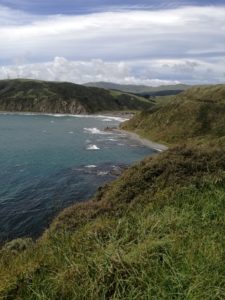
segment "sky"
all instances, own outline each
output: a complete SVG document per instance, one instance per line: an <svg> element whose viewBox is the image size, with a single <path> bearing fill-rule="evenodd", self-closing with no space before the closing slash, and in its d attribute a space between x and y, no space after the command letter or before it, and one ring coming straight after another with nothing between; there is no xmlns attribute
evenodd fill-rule
<svg viewBox="0 0 225 300"><path fill-rule="evenodd" d="M124 84L142 84L154 86L179 83L194 84L225 83L225 0L204 1L200 0L177 0L173 1L159 0L111 0L107 1L99 0L32 0L0 0L0 79L11 78L25 78L72 82L81 84L86 82L101 81L106 81Z"/></svg>

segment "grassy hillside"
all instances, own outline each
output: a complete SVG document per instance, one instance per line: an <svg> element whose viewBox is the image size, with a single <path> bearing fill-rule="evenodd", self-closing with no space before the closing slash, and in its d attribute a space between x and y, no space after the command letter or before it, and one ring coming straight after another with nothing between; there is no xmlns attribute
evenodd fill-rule
<svg viewBox="0 0 225 300"><path fill-rule="evenodd" d="M164 85L156 87L147 86L143 85L126 85L118 84L107 82L93 82L85 84L85 86L94 87L105 88L103 89L117 90L129 93L140 94L152 96L158 96L171 95L179 93L184 90L188 89L190 86L184 84L168 85Z"/></svg>
<svg viewBox="0 0 225 300"><path fill-rule="evenodd" d="M0 293L1 299L141 299L225 299L225 267L224 263L225 247L224 233L225 217L225 154L223 150L209 150L178 147L153 158L148 158L128 170L118 179L98 192L95 198L87 203L74 206L66 210L55 220L50 229L36 244L26 241L15 241L6 245L1 251L0 262Z"/></svg>
<svg viewBox="0 0 225 300"><path fill-rule="evenodd" d="M225 85L215 85L217 86L200 87L192 88L175 97L167 97L165 102L161 101L158 105L148 111L146 111L136 115L133 119L121 125L123 129L135 131L143 136L148 137L154 140L170 144L181 142L199 142L207 140L224 142L225 130Z"/></svg>
<svg viewBox="0 0 225 300"><path fill-rule="evenodd" d="M143 98L132 95L121 93L114 95L109 91L97 88L90 88L70 83L49 82L30 80L23 80L20 79L16 80L0 80L0 111L24 111L35 112L58 113L93 113L101 111L139 110L148 108L152 105L150 102Z"/></svg>
<svg viewBox="0 0 225 300"><path fill-rule="evenodd" d="M51 300L60 299L64 300L129 299L218 300L225 299L225 241L224 237L225 219L225 156L224 147L217 142L208 147L208 141L222 139L225 134L223 113L224 97L224 86L217 86L204 89L188 91L181 96L170 99L167 103L158 107L154 110L140 114L124 125L149 136L154 133L156 138L161 138L172 143L187 140L194 142L202 140L198 145L179 145L153 157L149 157L125 171L118 179L99 190L93 199L88 202L72 206L61 213L53 222L51 226L37 242L27 239L16 240L8 243L0 249L0 299L21 299L28 300L45 299ZM167 128L162 121L167 122Z"/></svg>

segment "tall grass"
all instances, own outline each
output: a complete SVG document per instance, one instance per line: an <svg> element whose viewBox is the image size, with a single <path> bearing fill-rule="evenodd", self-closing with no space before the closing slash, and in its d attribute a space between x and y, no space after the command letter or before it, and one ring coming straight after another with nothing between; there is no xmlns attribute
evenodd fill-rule
<svg viewBox="0 0 225 300"><path fill-rule="evenodd" d="M122 128L126 130L136 131L139 134L145 137L171 145L179 143L201 144L211 142L224 144L225 126L225 85L217 85L215 86L197 87L189 89L175 97L160 98L158 101L158 105L147 111L139 113L129 121L122 124Z"/></svg>
<svg viewBox="0 0 225 300"><path fill-rule="evenodd" d="M49 230L37 242L20 249L13 245L4 247L1 251L0 274L0 294L3 299L156 299L225 299L225 247L224 236L225 214L225 154L219 150L203 150L180 147L169 151L155 158L149 158L125 172L122 177L104 188L92 202L69 208L56 219Z"/></svg>

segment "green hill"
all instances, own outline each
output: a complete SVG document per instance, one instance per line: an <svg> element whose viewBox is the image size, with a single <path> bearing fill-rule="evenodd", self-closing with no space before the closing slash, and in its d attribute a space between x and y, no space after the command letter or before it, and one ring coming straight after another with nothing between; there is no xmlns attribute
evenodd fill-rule
<svg viewBox="0 0 225 300"><path fill-rule="evenodd" d="M19 239L5 244L0 251L0 299L13 299L33 300L40 299L85 300L106 299L123 300L137 299L214 300L225 299L225 241L224 237L225 219L225 148L214 142L209 148L208 140L217 141L224 137L224 85L193 89L177 97L171 98L165 103L148 112L141 113L125 124L125 128L136 130L144 135L172 143L189 140L189 146L179 145L153 157L148 157L127 170L115 181L99 189L96 195L89 202L78 204L66 209L57 217L39 240L35 242L29 239ZM192 145L197 141L201 141L201 145Z"/></svg>
<svg viewBox="0 0 225 300"><path fill-rule="evenodd" d="M216 86L198 87L192 88L174 97L167 97L165 101L161 101L160 104L149 110L136 115L133 119L123 124L122 125L122 129L131 130L151 139L169 144L172 144L180 142L187 142L190 140L193 144L193 141L199 142L203 139L212 140L223 141L225 134L225 85L214 85Z"/></svg>
<svg viewBox="0 0 225 300"><path fill-rule="evenodd" d="M143 85L127 85L117 84L109 82L90 82L83 85L91 87L96 87L113 90L117 90L130 93L146 95L152 96L156 96L171 95L179 93L191 87L189 86L184 84L168 85L163 85L156 87L147 86Z"/></svg>
<svg viewBox="0 0 225 300"><path fill-rule="evenodd" d="M80 113L95 113L101 111L103 111L137 110L149 108L152 104L144 98L138 97L124 93L117 93L115 94L110 91L98 88L90 88L70 83L51 82L17 79L19 80L0 80L0 111L38 112L49 113L69 113L73 114Z"/></svg>

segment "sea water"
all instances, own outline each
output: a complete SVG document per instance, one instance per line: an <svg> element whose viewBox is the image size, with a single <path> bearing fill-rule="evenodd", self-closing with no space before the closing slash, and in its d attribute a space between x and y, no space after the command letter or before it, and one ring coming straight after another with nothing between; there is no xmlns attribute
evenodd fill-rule
<svg viewBox="0 0 225 300"><path fill-rule="evenodd" d="M64 115L0 114L0 242L26 236L36 237L47 227L55 215L64 208L77 202L85 201L94 195L98 187L115 178L123 167L130 165L147 155L155 153L155 151L145 147L134 141L128 139L126 135L103 130L106 126L114 127L124 120L121 118L97 115L93 116L68 116Z"/></svg>

